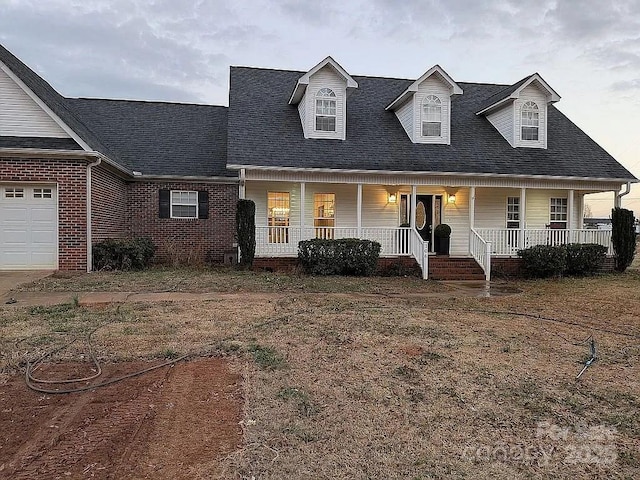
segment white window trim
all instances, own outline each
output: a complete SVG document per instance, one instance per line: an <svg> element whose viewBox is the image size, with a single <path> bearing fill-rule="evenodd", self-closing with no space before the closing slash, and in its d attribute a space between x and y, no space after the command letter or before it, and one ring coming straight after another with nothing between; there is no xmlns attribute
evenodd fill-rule
<svg viewBox="0 0 640 480"><path fill-rule="evenodd" d="M549 200L549 206L548 213L549 225L552 223L560 223L564 222L566 224L565 228L567 228L569 224L568 198L566 197L550 197ZM553 200L564 200L566 203L565 220L553 220L551 217L551 209Z"/></svg>
<svg viewBox="0 0 640 480"><path fill-rule="evenodd" d="M518 229L521 227L522 223L521 198L518 196L508 196L506 200L505 223L505 227L509 229L509 222L516 222L516 220L509 220L509 204L510 206L509 199L518 199L518 215L519 219L517 220L518 224ZM512 227L513 230L517 227Z"/></svg>
<svg viewBox="0 0 640 480"><path fill-rule="evenodd" d="M443 102L438 95L432 94L427 94L423 99L420 106L420 120L421 118L420 127L420 135L422 138L435 139L440 139L444 138L443 131L443 113L442 115ZM431 121L425 119L425 112L424 110L428 99L433 99L437 100L437 103L433 104L438 106L440 110L439 113L439 122ZM440 123L440 135L424 135L424 123Z"/></svg>
<svg viewBox="0 0 640 480"><path fill-rule="evenodd" d="M520 140L523 142L541 142L540 112L540 108L537 103L531 100L526 100L523 104L520 111ZM530 106L536 107L534 108L530 107L534 113L537 113L537 119L535 125L524 125L524 119L525 107ZM527 139L523 138L523 128L537 128L537 139Z"/></svg>
<svg viewBox="0 0 640 480"><path fill-rule="evenodd" d="M199 219L199 210L198 193L197 191L177 190L170 190L170 218L175 219ZM194 206L194 204L190 203L184 203L174 202L174 193L195 193L196 198L195 200L195 216L174 216L174 206Z"/></svg>
<svg viewBox="0 0 640 480"><path fill-rule="evenodd" d="M333 89L326 87L324 87L319 89L314 98L314 121L313 126L315 132L326 133L337 133L338 129L337 120L337 110L338 112L337 96ZM322 114L318 113L318 100L325 100L332 101L334 105L335 114ZM319 117L322 118L334 118L334 130L322 130L317 128L317 121ZM321 92L325 92L326 94L321 95Z"/></svg>

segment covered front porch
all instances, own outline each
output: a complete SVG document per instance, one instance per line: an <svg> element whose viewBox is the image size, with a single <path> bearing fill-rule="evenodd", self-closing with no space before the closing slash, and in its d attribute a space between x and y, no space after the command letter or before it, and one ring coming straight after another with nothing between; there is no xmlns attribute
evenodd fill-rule
<svg viewBox="0 0 640 480"><path fill-rule="evenodd" d="M451 226L450 257L472 259L481 267L486 279L491 279L491 259L517 257L518 250L538 245L556 245L572 243L596 243L606 246L611 254L611 232L583 228L584 195L590 190L553 188L473 186L453 187L434 185L418 185L356 183L247 181L241 194L256 202L256 258L297 257L298 242L315 238L331 239L358 238L373 240L381 243L381 257L413 257L421 268L425 279L429 277L429 256L433 255L434 228L442 222Z"/></svg>

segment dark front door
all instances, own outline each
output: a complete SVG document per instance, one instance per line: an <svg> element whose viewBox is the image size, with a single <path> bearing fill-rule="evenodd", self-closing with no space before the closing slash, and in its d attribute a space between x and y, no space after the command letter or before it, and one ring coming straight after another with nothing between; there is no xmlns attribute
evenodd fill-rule
<svg viewBox="0 0 640 480"><path fill-rule="evenodd" d="M416 229L424 240L429 241L431 246L432 240L433 212L433 195L416 195L416 202L415 223Z"/></svg>

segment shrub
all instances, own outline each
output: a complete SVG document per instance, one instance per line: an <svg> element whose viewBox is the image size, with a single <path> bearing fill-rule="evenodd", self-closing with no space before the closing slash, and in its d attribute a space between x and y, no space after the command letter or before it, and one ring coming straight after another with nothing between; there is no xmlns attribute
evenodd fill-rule
<svg viewBox="0 0 640 480"><path fill-rule="evenodd" d="M566 273L570 275L575 275L579 276L595 274L603 264L607 251L607 247L597 244L569 244L564 247L566 258Z"/></svg>
<svg viewBox="0 0 640 480"><path fill-rule="evenodd" d="M558 246L551 246L541 245L518 251L518 255L523 258L523 268L528 277L544 278L563 275L564 274L580 276L595 274L604 262L607 248L598 244L569 244Z"/></svg>
<svg viewBox="0 0 640 480"><path fill-rule="evenodd" d="M635 219L632 211L617 207L612 210L612 242L615 254L615 266L616 270L622 272L626 270L631 264L635 255L636 243L635 226L634 228Z"/></svg>
<svg viewBox="0 0 640 480"><path fill-rule="evenodd" d="M236 220L236 230L239 248L240 248L240 265L251 267L254 259L256 246L255 233L255 203L251 200L241 199L237 201Z"/></svg>
<svg viewBox="0 0 640 480"><path fill-rule="evenodd" d="M435 227L434 234L435 237L444 238L450 238L451 232L451 227L447 224L441 223Z"/></svg>
<svg viewBox="0 0 640 480"><path fill-rule="evenodd" d="M518 255L523 259L523 268L526 275L530 277L539 278L544 278L556 276L560 276L566 269L566 252L564 248L544 245L539 245L530 248L518 251Z"/></svg>
<svg viewBox="0 0 640 480"><path fill-rule="evenodd" d="M130 239L107 239L93 245L92 251L93 259L93 270L136 270L148 267L155 252L156 248L150 238L144 237L137 237Z"/></svg>
<svg viewBox="0 0 640 480"><path fill-rule="evenodd" d="M345 275L370 276L376 271L377 263L381 247L379 243L374 241L357 239L343 239L335 240L313 239L299 242L298 247L298 258L306 272L315 275Z"/></svg>

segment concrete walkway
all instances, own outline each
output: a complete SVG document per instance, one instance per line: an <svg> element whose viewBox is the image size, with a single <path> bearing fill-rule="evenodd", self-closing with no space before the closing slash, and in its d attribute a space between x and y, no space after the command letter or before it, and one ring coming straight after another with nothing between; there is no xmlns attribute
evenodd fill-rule
<svg viewBox="0 0 640 480"><path fill-rule="evenodd" d="M22 284L34 282L50 275L54 273L54 271L0 271L0 298L3 298L9 294L10 290L14 289Z"/></svg>

